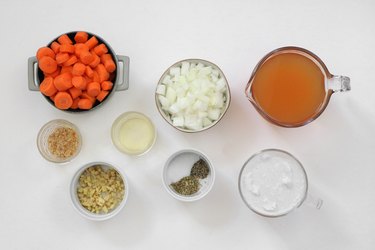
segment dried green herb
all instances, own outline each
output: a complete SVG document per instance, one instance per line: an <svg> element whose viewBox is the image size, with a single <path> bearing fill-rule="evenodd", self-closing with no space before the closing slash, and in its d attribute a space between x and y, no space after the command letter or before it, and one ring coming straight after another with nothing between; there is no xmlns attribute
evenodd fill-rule
<svg viewBox="0 0 375 250"><path fill-rule="evenodd" d="M171 184L171 187L178 193L182 195L190 195L194 194L199 191L200 185L198 178L194 176L187 176L185 177L184 177L177 182Z"/></svg>
<svg viewBox="0 0 375 250"><path fill-rule="evenodd" d="M195 162L191 169L190 176L195 176L201 179L203 179L207 177L209 173L210 170L206 161L202 159L200 159L196 162Z"/></svg>

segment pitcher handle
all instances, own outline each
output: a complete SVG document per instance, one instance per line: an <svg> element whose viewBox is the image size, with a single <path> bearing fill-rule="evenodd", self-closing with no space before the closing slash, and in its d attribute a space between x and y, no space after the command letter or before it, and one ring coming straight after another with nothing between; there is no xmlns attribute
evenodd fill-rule
<svg viewBox="0 0 375 250"><path fill-rule="evenodd" d="M319 198L315 197L310 194L307 194L306 198L304 202L304 204L308 205L309 206L314 208L319 209L321 208L323 204L323 200Z"/></svg>
<svg viewBox="0 0 375 250"><path fill-rule="evenodd" d="M349 77L345 76L339 76L335 75L331 77L333 78L328 79L328 89L334 90L333 91L334 93L339 92L345 92L351 90L350 79Z"/></svg>

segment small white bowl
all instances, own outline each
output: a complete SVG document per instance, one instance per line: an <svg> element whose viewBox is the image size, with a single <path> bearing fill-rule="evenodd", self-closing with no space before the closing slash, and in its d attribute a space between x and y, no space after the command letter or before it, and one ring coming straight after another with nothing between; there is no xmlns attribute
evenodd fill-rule
<svg viewBox="0 0 375 250"><path fill-rule="evenodd" d="M127 178L125 174L119 169L110 164L103 162L92 162L85 165L78 170L73 177L70 186L70 195L72 203L75 209L84 217L91 220L96 221L101 221L109 219L113 217L119 213L123 208L127 202L129 190L129 186ZM92 213L82 206L77 195L77 190L79 179L84 170L88 168L96 165L100 165L104 168L112 168L118 172L122 178L124 184L125 190L123 199L119 205L114 209L108 213L104 214L100 214Z"/></svg>
<svg viewBox="0 0 375 250"><path fill-rule="evenodd" d="M162 179L165 188L170 195L176 199L181 201L188 202L196 201L202 198L207 195L212 188L215 180L215 172L213 167L210 161L206 155L199 151L194 149L185 149L176 152L169 157L164 166ZM176 192L170 185L173 183L179 181L182 177L189 176L192 167L194 163L201 159L206 160L210 171L208 175L205 179L200 179L201 186L198 192L192 195L182 195Z"/></svg>

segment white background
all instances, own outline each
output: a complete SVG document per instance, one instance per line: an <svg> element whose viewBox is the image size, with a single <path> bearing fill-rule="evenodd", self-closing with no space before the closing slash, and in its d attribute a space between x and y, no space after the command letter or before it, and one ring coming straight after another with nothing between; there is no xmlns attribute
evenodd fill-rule
<svg viewBox="0 0 375 250"><path fill-rule="evenodd" d="M0 174L0 249L295 249L375 249L375 159L375 85L373 80L375 51L375 1L226 1L222 0L156 1L55 1L4 1L0 2L1 59L0 64L1 73ZM27 59L56 36L72 30L87 30L102 36L113 48L117 54L130 56L130 90L117 93L101 108L86 114L68 114L54 108L37 92L30 92L27 87ZM309 125L295 129L280 128L266 122L245 99L244 89L254 67L263 55L276 48L288 45L305 47L320 56L332 73L351 76L352 92L335 94L323 115ZM166 68L175 62L186 58L202 58L216 63L226 73L232 92L232 102L228 112L218 125L207 131L196 134L184 134L170 127L159 114L154 103L154 92L157 81ZM269 219L256 215L245 206L240 198L237 187L238 175L243 162L254 153L264 148L281 148L294 154L304 165L308 173L312 193L325 200L321 211L305 206L283 218ZM69 183L75 171L85 163L98 160L108 161L122 168L129 178L130 193L127 205L121 213L109 221L94 222L84 219L72 207L68 191ZM193 147L206 153L215 167L217 175L215 184L208 196L198 202L186 204L175 200L164 190L161 180L162 167L167 158L177 150ZM75 123L81 130L84 142L80 155L72 162L62 167L46 162L39 154L36 145L36 136L42 125L55 118L63 118ZM122 113L131 110L143 112L154 121L158 132L157 142L149 153L140 157L130 157L119 153L111 143L110 128L115 118Z"/></svg>

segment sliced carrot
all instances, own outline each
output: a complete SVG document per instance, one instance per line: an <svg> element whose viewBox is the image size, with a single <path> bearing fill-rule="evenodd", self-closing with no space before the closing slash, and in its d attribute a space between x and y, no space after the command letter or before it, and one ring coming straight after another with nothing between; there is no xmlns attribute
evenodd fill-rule
<svg viewBox="0 0 375 250"><path fill-rule="evenodd" d="M63 34L65 35L61 35L58 39L58 41L61 45L64 44L73 44L73 42L71 40L68 36L69 35Z"/></svg>
<svg viewBox="0 0 375 250"><path fill-rule="evenodd" d="M42 47L38 49L36 56L39 61L42 57L46 56L49 57L53 59L55 59L55 53L51 48L47 47Z"/></svg>
<svg viewBox="0 0 375 250"><path fill-rule="evenodd" d="M54 79L54 84L58 91L64 91L72 87L73 86L72 82L72 78L71 73L64 73L62 74L61 74Z"/></svg>
<svg viewBox="0 0 375 250"><path fill-rule="evenodd" d="M96 37L94 36L93 35L90 39L85 42L85 43L89 48L90 49L94 48L98 43L98 41Z"/></svg>
<svg viewBox="0 0 375 250"><path fill-rule="evenodd" d="M93 97L95 97L99 94L101 90L100 85L98 82L91 82L87 84L87 94Z"/></svg>
<svg viewBox="0 0 375 250"><path fill-rule="evenodd" d="M63 63L63 66L70 66L74 64L78 61L77 57L74 55L72 55L67 61Z"/></svg>
<svg viewBox="0 0 375 250"><path fill-rule="evenodd" d="M98 64L98 65L95 69L95 70L98 74L99 78L99 81L100 83L109 79L109 74L107 70L106 69L103 64Z"/></svg>
<svg viewBox="0 0 375 250"><path fill-rule="evenodd" d="M54 79L51 77L45 77L41 84L40 84L39 88L41 93L42 93L47 96L53 96L57 91L56 87L54 85Z"/></svg>
<svg viewBox="0 0 375 250"><path fill-rule="evenodd" d="M55 54L59 53L60 49L60 45L61 46L58 42L54 41L56 42L52 42L51 46L50 46L53 51Z"/></svg>
<svg viewBox="0 0 375 250"><path fill-rule="evenodd" d="M94 60L88 65L92 68L95 68L100 62L100 57L94 53L92 53L94 57Z"/></svg>
<svg viewBox="0 0 375 250"><path fill-rule="evenodd" d="M78 96L77 98L73 99L73 102L70 108L73 109L77 109L78 107L78 103L80 99Z"/></svg>
<svg viewBox="0 0 375 250"><path fill-rule="evenodd" d="M77 32L74 38L74 40L78 43L84 43L86 42L88 38L88 34L85 32L80 31L78 32Z"/></svg>
<svg viewBox="0 0 375 250"><path fill-rule="evenodd" d="M87 45L83 43L77 43L79 44L75 44L75 53L77 57L79 57L82 51L89 51L89 49Z"/></svg>
<svg viewBox="0 0 375 250"><path fill-rule="evenodd" d="M104 62L110 59L112 59L112 56L109 54L104 54L100 56L101 62L103 65L104 63Z"/></svg>
<svg viewBox="0 0 375 250"><path fill-rule="evenodd" d="M78 62L74 64L73 67L72 71L73 75L80 76L84 74L86 69L86 66L83 64L79 62Z"/></svg>
<svg viewBox="0 0 375 250"><path fill-rule="evenodd" d="M93 49L96 55L100 56L107 53L108 51L107 46L106 48L105 44L102 44L98 45Z"/></svg>
<svg viewBox="0 0 375 250"><path fill-rule="evenodd" d="M101 84L101 88L102 90L106 90L107 91L112 89L113 85L114 84L110 81L103 81Z"/></svg>
<svg viewBox="0 0 375 250"><path fill-rule="evenodd" d="M94 71L92 69L90 66L86 66L85 74L89 77L92 78L93 76Z"/></svg>
<svg viewBox="0 0 375 250"><path fill-rule="evenodd" d="M56 56L56 62L60 65L67 61L70 58L68 53L58 53Z"/></svg>
<svg viewBox="0 0 375 250"><path fill-rule="evenodd" d="M60 74L67 73L72 73L72 68L74 67L70 66L63 66L62 65Z"/></svg>
<svg viewBox="0 0 375 250"><path fill-rule="evenodd" d="M81 62L87 65L91 63L94 59L94 58L93 54L89 51L82 51L80 54L80 58Z"/></svg>
<svg viewBox="0 0 375 250"><path fill-rule="evenodd" d="M88 83L89 83L93 81L93 78L91 78L86 75L82 76L85 78L87 84Z"/></svg>
<svg viewBox="0 0 375 250"><path fill-rule="evenodd" d="M39 68L45 73L52 73L56 71L57 69L57 62L52 58L47 56L43 56L39 61Z"/></svg>
<svg viewBox="0 0 375 250"><path fill-rule="evenodd" d="M77 88L81 90L85 90L87 85L87 82L85 78L81 76L74 76L72 79L72 85Z"/></svg>
<svg viewBox="0 0 375 250"><path fill-rule="evenodd" d="M101 91L97 96L96 99L100 102L102 102L106 97L109 93L108 91L103 91L105 90Z"/></svg>
<svg viewBox="0 0 375 250"><path fill-rule="evenodd" d="M98 73L95 71L93 73L93 78L92 76L93 80L93 81L98 82L100 82L100 78Z"/></svg>
<svg viewBox="0 0 375 250"><path fill-rule="evenodd" d="M66 92L60 91L62 92L58 92L55 97L54 100L55 105L57 108L65 110L70 108L72 106L73 102L73 100L70 94Z"/></svg>
<svg viewBox="0 0 375 250"><path fill-rule="evenodd" d="M63 44L61 45L60 46L60 52L65 53L71 53L69 54L75 53L75 46L71 44Z"/></svg>
<svg viewBox="0 0 375 250"><path fill-rule="evenodd" d="M88 100L90 99L83 98L79 100L78 103L78 107L81 109L86 110L91 109L93 105L92 101Z"/></svg>
<svg viewBox="0 0 375 250"><path fill-rule="evenodd" d="M50 100L54 101L54 99L56 95L57 94L53 94L55 95L49 96ZM56 91L56 93L57 93L57 92Z"/></svg>
<svg viewBox="0 0 375 250"><path fill-rule="evenodd" d="M84 98L90 100L92 103L93 105L96 101L95 97L93 97L89 95L88 94L86 91L83 91L80 98L82 99Z"/></svg>
<svg viewBox="0 0 375 250"><path fill-rule="evenodd" d="M60 73L61 72L60 67L57 67L57 70L55 72L51 73L45 73L43 74L47 77L53 77L53 78L57 77Z"/></svg>
<svg viewBox="0 0 375 250"><path fill-rule="evenodd" d="M68 90L73 99L75 99L81 95L82 94L82 90L78 88L74 87L73 87Z"/></svg>

